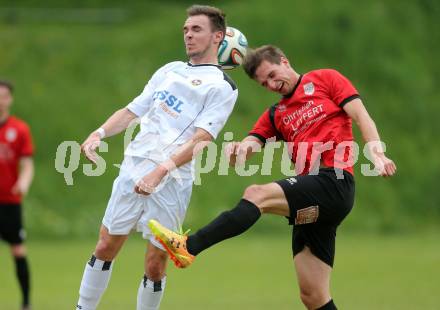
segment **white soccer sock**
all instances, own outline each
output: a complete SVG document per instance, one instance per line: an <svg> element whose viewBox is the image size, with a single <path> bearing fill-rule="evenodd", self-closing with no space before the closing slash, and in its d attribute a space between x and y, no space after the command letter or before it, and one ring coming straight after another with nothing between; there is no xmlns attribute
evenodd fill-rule
<svg viewBox="0 0 440 310"><path fill-rule="evenodd" d="M111 261L104 261L97 259L93 254L91 258L86 265L80 287L79 294L79 298L77 306L77 309L86 310L95 310L98 304L101 297L108 285L110 278L112 270L113 265Z"/></svg>
<svg viewBox="0 0 440 310"><path fill-rule="evenodd" d="M140 286L138 290L137 303L137 310L155 310L159 309L159 308L166 282L166 275L160 280L156 282L150 281L145 275L144 278L141 282Z"/></svg>

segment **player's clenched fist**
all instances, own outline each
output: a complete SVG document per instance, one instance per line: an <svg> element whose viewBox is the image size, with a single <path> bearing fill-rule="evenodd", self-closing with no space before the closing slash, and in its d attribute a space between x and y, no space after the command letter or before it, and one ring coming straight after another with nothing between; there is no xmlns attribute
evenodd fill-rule
<svg viewBox="0 0 440 310"><path fill-rule="evenodd" d="M151 172L146 175L136 183L134 190L136 193L144 195L149 195L153 193L162 180L166 175L168 171L164 166L160 165L159 165Z"/></svg>

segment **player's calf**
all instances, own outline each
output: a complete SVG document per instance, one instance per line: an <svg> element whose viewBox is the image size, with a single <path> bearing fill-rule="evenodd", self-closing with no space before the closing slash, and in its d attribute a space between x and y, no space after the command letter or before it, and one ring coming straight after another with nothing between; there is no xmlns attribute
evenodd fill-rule
<svg viewBox="0 0 440 310"><path fill-rule="evenodd" d="M86 310L94 310L97 306L102 295L106 289L108 285L110 278L113 265L111 261L105 261L98 259L94 254L86 264L86 265L80 287L79 294L79 299L77 305L77 309Z"/></svg>
<svg viewBox="0 0 440 310"><path fill-rule="evenodd" d="M167 260L167 253L164 251L151 244L150 244L146 255L145 268L145 273L148 278L153 281L160 281L165 275L166 266Z"/></svg>
<svg viewBox="0 0 440 310"><path fill-rule="evenodd" d="M155 310L159 309L165 288L166 281L166 277L165 273L167 260L167 253L157 247L153 243L149 243L145 259L145 273L138 289L137 300L137 310Z"/></svg>

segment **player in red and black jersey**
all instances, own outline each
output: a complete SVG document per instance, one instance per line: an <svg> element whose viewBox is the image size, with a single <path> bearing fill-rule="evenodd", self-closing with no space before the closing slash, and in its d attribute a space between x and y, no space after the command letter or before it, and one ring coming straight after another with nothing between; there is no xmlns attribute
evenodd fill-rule
<svg viewBox="0 0 440 310"><path fill-rule="evenodd" d="M157 236L167 247L179 267L187 267L197 254L216 243L244 232L256 222L262 214L268 213L286 216L293 225L292 247L302 302L309 309L337 309L330 295L330 277L334 260L336 229L352 209L354 200L354 188L353 165L357 155L352 133L352 119L358 125L364 139L368 143L375 166L381 176L392 176L396 171L395 163L385 156L375 124L364 107L358 93L349 80L337 71L329 69L315 70L300 76L291 66L283 52L275 46L264 46L248 52L244 65L247 74L265 88L282 96L279 102L265 111L258 120L249 134L242 142L231 143L226 150L232 164L246 160L253 152L274 139L288 141L289 151L298 176L262 185L252 185L246 188L241 200L235 208L221 214L208 225L188 237L173 233L154 222L149 224L158 231Z"/></svg>
<svg viewBox="0 0 440 310"><path fill-rule="evenodd" d="M11 251L15 261L16 267L16 273L22 293L22 309L30 309L29 302L30 280L29 271L26 254L26 249L23 243L25 237L25 233L22 222L22 214L21 203L23 196L27 193L32 181L34 168L32 159L33 151L33 147L32 140L29 128L25 122L15 117L10 115L10 108L13 99L12 96L13 86L8 82L4 81L0 81L0 238L9 243Z"/></svg>

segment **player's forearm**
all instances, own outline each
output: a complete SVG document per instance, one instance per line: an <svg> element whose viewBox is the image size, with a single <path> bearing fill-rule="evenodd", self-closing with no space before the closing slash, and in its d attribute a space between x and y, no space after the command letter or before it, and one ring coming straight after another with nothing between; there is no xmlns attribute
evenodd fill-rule
<svg viewBox="0 0 440 310"><path fill-rule="evenodd" d="M195 140L191 140L184 144L176 153L172 155L168 161L165 162L168 163L173 163L170 167L174 165L175 167L179 167L189 162L193 159L194 155L194 150L196 146L200 141Z"/></svg>
<svg viewBox="0 0 440 310"><path fill-rule="evenodd" d="M25 157L20 160L20 171L18 179L18 183L19 183L23 192L26 193L30 187L31 184L33 179L34 173L34 168L33 159L30 157Z"/></svg>
<svg viewBox="0 0 440 310"><path fill-rule="evenodd" d="M377 128L374 121L370 118L372 117L367 116L362 118L356 122L361 132L364 141L367 142L376 141L380 141L379 132L378 134Z"/></svg>
<svg viewBox="0 0 440 310"><path fill-rule="evenodd" d="M355 99L344 106L344 109L357 125L361 132L363 139L369 146L373 146L376 153L383 153L383 149L380 143L380 137L374 121L370 116L368 112L360 99ZM378 142L373 144L369 142Z"/></svg>
<svg viewBox="0 0 440 310"><path fill-rule="evenodd" d="M170 156L168 160L160 164L164 167L169 171L181 166L191 161L198 153L202 151L205 146L212 140L212 136L206 131L202 129L198 129L195 135L189 140L178 148L174 154Z"/></svg>
<svg viewBox="0 0 440 310"><path fill-rule="evenodd" d="M100 127L104 129L105 133L105 137L107 137L115 135L121 132L126 129L129 125L137 116L132 112L126 108L122 108L114 113L113 115L109 117L106 121L106 122Z"/></svg>
<svg viewBox="0 0 440 310"><path fill-rule="evenodd" d="M364 141L366 142L369 147L371 152L376 152L374 153L380 154L384 153L383 146L382 148L380 137L375 123L370 116L366 113L367 114L363 115L356 120L355 121L360 130L362 136Z"/></svg>

